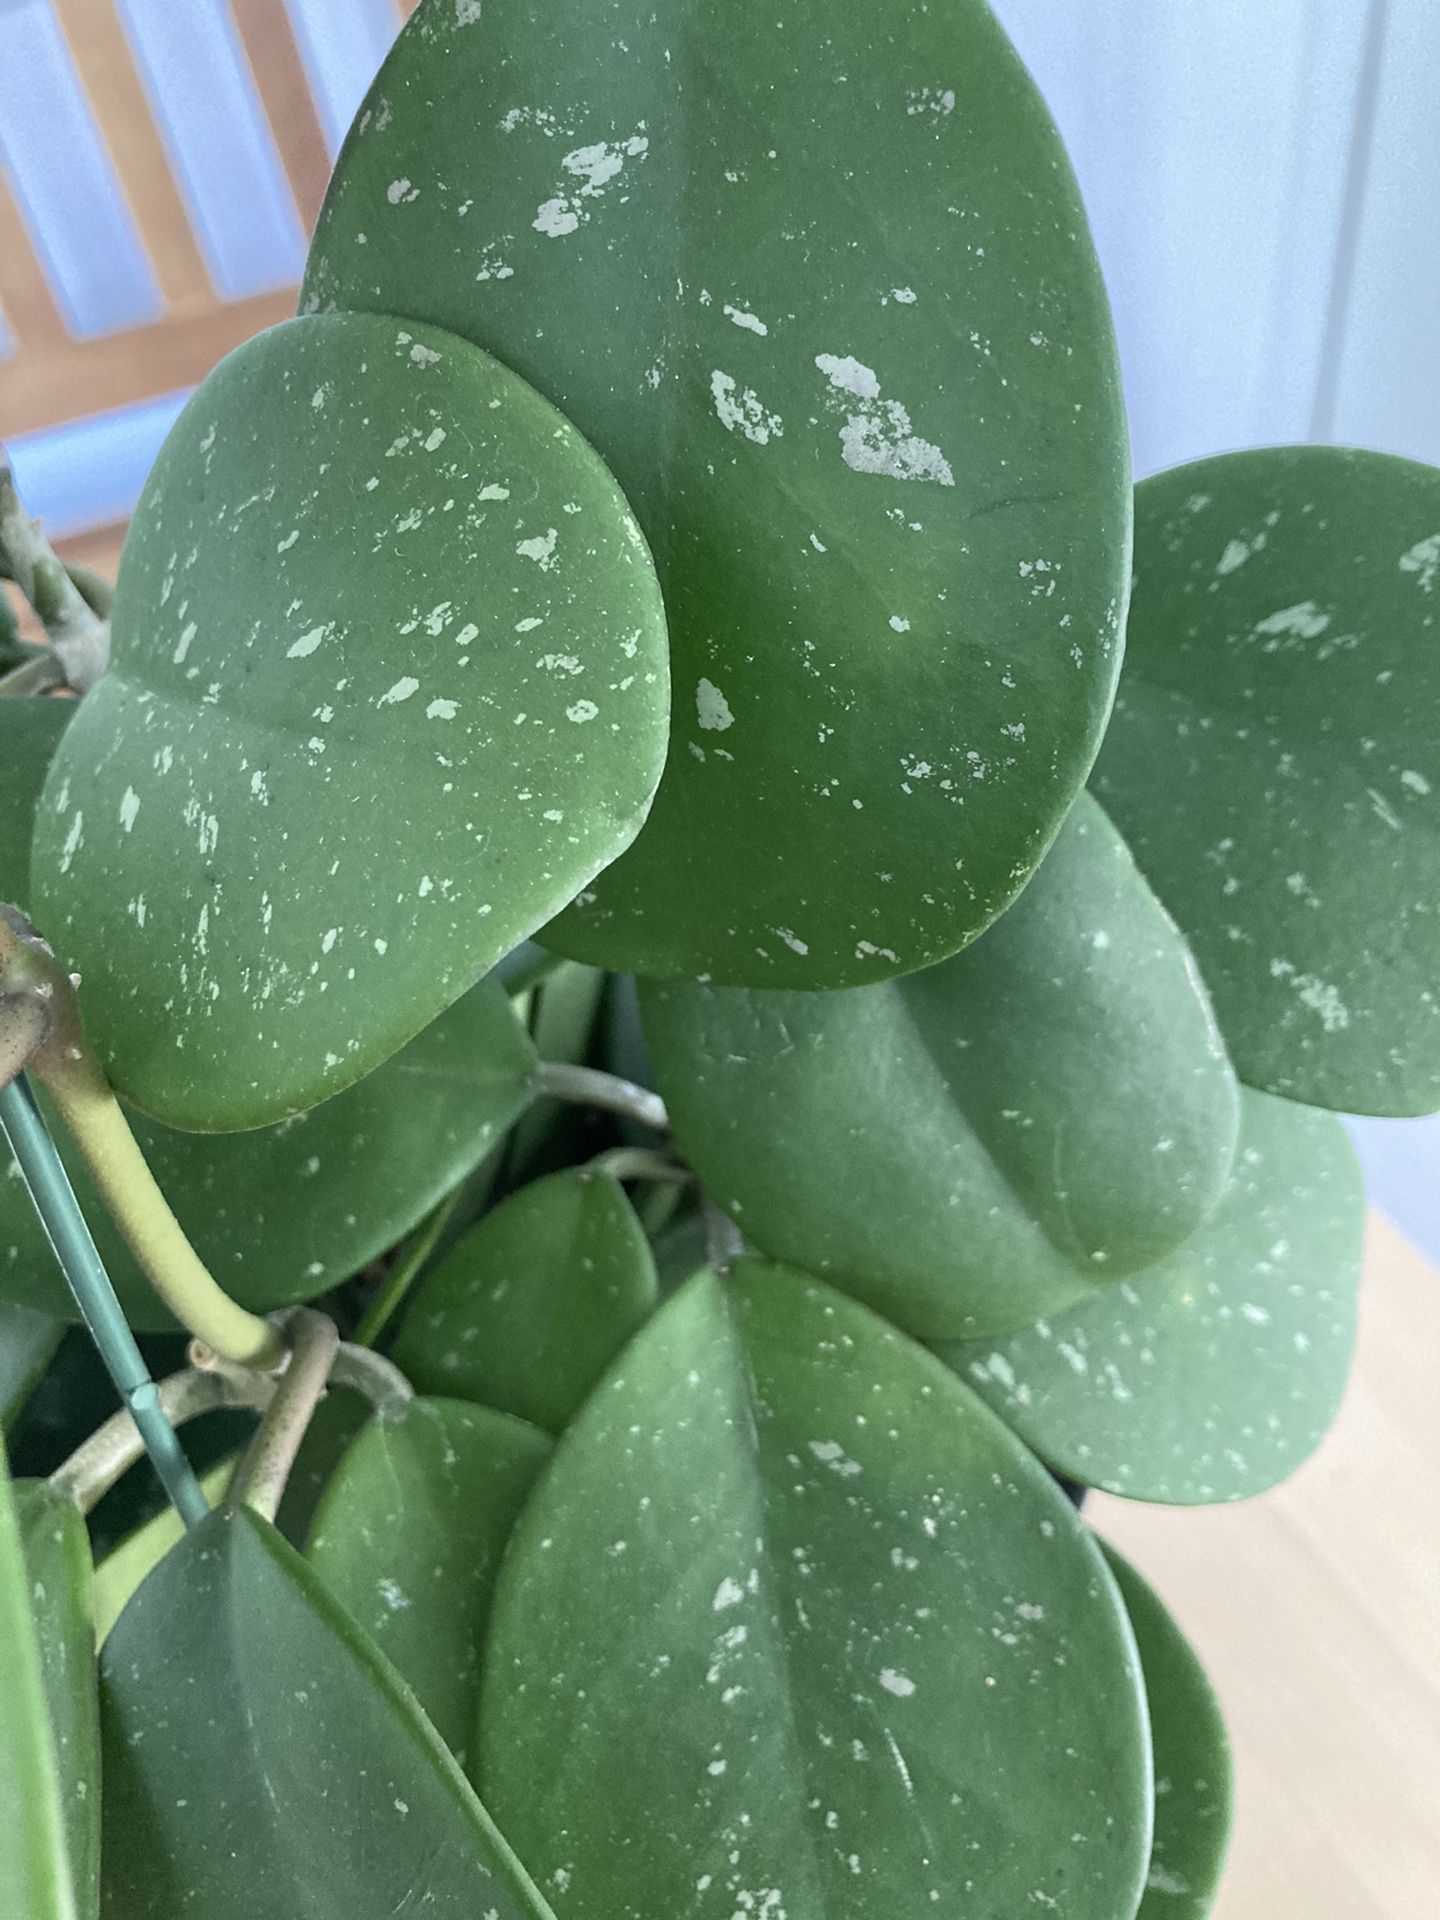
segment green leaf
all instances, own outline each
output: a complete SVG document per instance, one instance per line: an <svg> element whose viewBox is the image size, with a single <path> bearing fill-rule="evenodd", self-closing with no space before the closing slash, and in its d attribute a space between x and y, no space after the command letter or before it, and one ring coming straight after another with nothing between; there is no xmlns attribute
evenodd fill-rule
<svg viewBox="0 0 1440 1920"><path fill-rule="evenodd" d="M94 1567L92 1600L95 1644L103 1645L135 1592L162 1559L185 1537L185 1526L175 1508L167 1504L127 1536ZM198 1478L208 1504L213 1508L222 1499L235 1469L236 1455L227 1457Z"/></svg>
<svg viewBox="0 0 1440 1920"><path fill-rule="evenodd" d="M54 698L0 698L0 901L31 910L30 845L34 808L51 758L67 723L77 711L76 702Z"/></svg>
<svg viewBox="0 0 1440 1920"><path fill-rule="evenodd" d="M1352 1355L1365 1203L1359 1169L1342 1127L1332 1116L1256 1093L1246 1093L1241 1148L1229 1193L1212 1220L1173 1256L1070 1312L999 1341L942 1347L942 1358L987 1398L1043 1460L1077 1482L1138 1499L1182 1505L1236 1500L1260 1492L1287 1477L1319 1443L1338 1410Z"/></svg>
<svg viewBox="0 0 1440 1920"><path fill-rule="evenodd" d="M533 1427L484 1407L439 1398L415 1400L402 1421L373 1418L343 1458L319 1505L308 1557L329 1591L376 1640L462 1765L473 1741L479 1694L481 1652L500 1560L520 1509L551 1448L548 1439Z"/></svg>
<svg viewBox="0 0 1440 1920"><path fill-rule="evenodd" d="M85 1521L76 1505L41 1482L22 1482L15 1487L16 1510L33 1603L33 1619L67 1841L67 1856L79 1915L95 1915L99 1912L101 1787L91 1549Z"/></svg>
<svg viewBox="0 0 1440 1920"><path fill-rule="evenodd" d="M395 1344L394 1359L422 1392L442 1393L502 1409L552 1433L563 1429L623 1345L648 1316L659 1297L653 1255L623 1189L611 1176L581 1168L557 1172L518 1191L483 1219L427 1278Z"/></svg>
<svg viewBox="0 0 1440 1920"><path fill-rule="evenodd" d="M71 1870L56 1745L49 1718L45 1679L32 1607L32 1584L23 1549L15 1499L4 1460L0 1454L0 1911L19 1920L84 1920Z"/></svg>
<svg viewBox="0 0 1440 1920"><path fill-rule="evenodd" d="M36 915L54 947L82 974L81 1007L120 1091L172 1126L224 1130L268 1125L342 1090L420 1031L629 843L646 813L664 758L668 688L663 612L645 545L611 477L575 431L519 379L463 340L379 316L351 314L287 322L226 358L192 399L157 460L131 526L114 607L112 668L86 698L51 767L35 835Z"/></svg>
<svg viewBox="0 0 1440 1920"><path fill-rule="evenodd" d="M948 1338L1027 1325L1182 1243L1218 1201L1234 1155L1239 1096L1189 953L1098 807L1082 797L1051 854L1014 908L968 951L924 973L842 994L750 993L679 982L641 983L641 1000L657 1078L680 1143L714 1197L759 1249L822 1274L923 1338Z"/></svg>
<svg viewBox="0 0 1440 1920"><path fill-rule="evenodd" d="M473 989L374 1073L322 1105L277 1126L236 1135L177 1133L136 1113L129 1115L142 1148L179 1220L223 1287L250 1308L266 1310L319 1295L364 1265L410 1230L450 1188L476 1165L529 1103L534 1050L500 989L487 981ZM20 1182L0 1180L0 1293L73 1320L75 1311ZM56 1136L92 1230L133 1325L154 1329L173 1325L109 1219L77 1154L57 1124Z"/></svg>
<svg viewBox="0 0 1440 1920"><path fill-rule="evenodd" d="M1134 1911L1148 1858L1151 1779L1143 1695L1124 1611L1096 1549L1054 1483L972 1395L869 1311L794 1272L744 1260L729 1281L702 1274L662 1307L564 1438L517 1527L496 1596L480 1724L481 1782L499 1821L562 1916L835 1919L953 1910L1011 1916L1052 1903L1074 1920L1115 1920Z"/></svg>
<svg viewBox="0 0 1440 1920"><path fill-rule="evenodd" d="M1229 1839L1232 1810L1232 1772L1228 1740L1220 1708L1200 1661L1162 1601L1144 1579L1117 1551L1100 1543L1126 1606L1137 1641L1150 1715L1156 1785L1155 1826L1146 1890L1137 1920L1206 1920L1216 1897Z"/></svg>
<svg viewBox="0 0 1440 1920"><path fill-rule="evenodd" d="M636 846L545 937L563 951L613 968L778 988L857 984L927 964L961 947L1012 899L1089 770L1113 688L1130 558L1126 439L1108 309L1073 177L1043 102L988 9L978 4L792 7L782 21L767 0L581 0L538 31L530 10L425 0L386 63L344 148L310 255L306 304L410 314L475 339L548 395L611 464L651 543L665 590L675 668L671 750L655 812Z"/></svg>
<svg viewBox="0 0 1440 1920"><path fill-rule="evenodd" d="M1260 1089L1343 1110L1406 1115L1440 1108L1440 607L1440 470L1369 452L1303 446L1267 449L1202 461L1149 479L1137 489L1136 578L1123 683L1095 781L1148 877L1193 944L1240 1076Z"/></svg>
<svg viewBox="0 0 1440 1920"><path fill-rule="evenodd" d="M103 1650L101 1663L105 1782L104 1863L107 1920L171 1920L190 1911L210 1920L248 1920L270 1912L290 1920L352 1920L421 1910L439 1920L544 1920L546 1909L435 1733L389 1665L276 1532L247 1510L220 1510L204 1522L163 1560L132 1601Z"/></svg>
<svg viewBox="0 0 1440 1920"><path fill-rule="evenodd" d="M0 1302L0 1429L7 1429L18 1415L55 1354L65 1330L62 1321L9 1302ZM6 1188L19 1183L0 1174L0 1208L5 1204Z"/></svg>

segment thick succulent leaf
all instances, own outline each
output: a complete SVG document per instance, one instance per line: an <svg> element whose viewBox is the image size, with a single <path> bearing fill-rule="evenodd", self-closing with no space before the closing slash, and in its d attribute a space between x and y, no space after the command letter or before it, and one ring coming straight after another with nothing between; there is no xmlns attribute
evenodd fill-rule
<svg viewBox="0 0 1440 1920"><path fill-rule="evenodd" d="M415 1399L403 1420L372 1418L342 1460L318 1506L308 1557L329 1591L375 1639L462 1765L473 1741L479 1694L481 1653L500 1560L520 1510L551 1447L545 1434L505 1414L451 1399Z"/></svg>
<svg viewBox="0 0 1440 1920"><path fill-rule="evenodd" d="M15 1494L23 1552L29 1578L33 1619L54 1753L72 1882L78 1914L94 1916L99 1912L101 1791L95 1631L92 1603L93 1573L89 1538L84 1518L70 1499L54 1494L43 1481L18 1483Z"/></svg>
<svg viewBox="0 0 1440 1920"><path fill-rule="evenodd" d="M487 982L474 988L375 1072L330 1100L274 1127L230 1135L181 1133L132 1112L137 1137L175 1213L220 1282L248 1307L265 1310L322 1294L394 1243L479 1162L530 1101L534 1050L500 989ZM20 1181L0 1179L0 1293L71 1319L75 1311ZM97 1197L79 1156L57 1125L57 1142L132 1324L148 1329L172 1325Z"/></svg>
<svg viewBox="0 0 1440 1920"><path fill-rule="evenodd" d="M950 1338L1023 1326L1181 1244L1219 1200L1234 1155L1239 1095L1188 951L1097 806L1082 796L1049 857L1014 908L966 952L918 975L829 995L751 992L680 982L641 983L641 1001L656 1074L680 1142L710 1192L760 1250L824 1275L921 1337Z"/></svg>
<svg viewBox="0 0 1440 1920"><path fill-rule="evenodd" d="M9 1428L56 1352L65 1328L61 1320L6 1301L0 1301L0 1429ZM19 1183L7 1172L0 1172L0 1209L5 1208L7 1188ZM4 1285L4 1266L0 1264L0 1285ZM0 1251L0 1262L6 1259L5 1253Z"/></svg>
<svg viewBox="0 0 1440 1920"><path fill-rule="evenodd" d="M1137 1920L1207 1920L1216 1897L1228 1845L1232 1811L1232 1771L1228 1739L1220 1707L1199 1659L1160 1598L1136 1570L1111 1547L1101 1546L1124 1600L1137 1640L1150 1716L1155 1776L1155 1825L1146 1891Z"/></svg>
<svg viewBox="0 0 1440 1920"><path fill-rule="evenodd" d="M495 1603L480 1724L481 1784L498 1819L561 1916L640 1920L663 1914L848 1920L956 1909L1008 1915L1055 1904L1075 1920L1117 1920L1134 1912L1148 1857L1151 1779L1144 1703L1130 1630L1101 1558L1056 1486L973 1395L869 1311L797 1273L746 1260L729 1280L701 1274L660 1310L562 1440L513 1536Z"/></svg>
<svg viewBox="0 0 1440 1920"><path fill-rule="evenodd" d="M12 1485L0 1454L0 1912L28 1920L84 1920L69 1860L65 1805L32 1601L32 1590Z"/></svg>
<svg viewBox="0 0 1440 1920"><path fill-rule="evenodd" d="M167 1505L127 1536L94 1567L92 1598L95 1644L103 1645L134 1593L163 1558L184 1538L186 1528L175 1508ZM236 1456L230 1456L202 1475L199 1484L211 1508L221 1501L235 1470Z"/></svg>
<svg viewBox="0 0 1440 1920"><path fill-rule="evenodd" d="M395 1345L394 1358L421 1391L458 1397L504 1410L553 1433L566 1425L625 1342L650 1314L659 1296L653 1254L621 1186L609 1175L581 1168L555 1173L518 1191L483 1219L426 1280Z"/></svg>
<svg viewBox="0 0 1440 1920"><path fill-rule="evenodd" d="M1364 1219L1363 1185L1348 1138L1334 1117L1258 1093L1246 1093L1240 1152L1229 1192L1212 1220L1173 1256L1066 1314L999 1341L941 1347L942 1357L993 1404L1043 1460L1079 1483L1134 1498L1172 1504L1200 1504L1245 1498L1283 1480L1318 1445L1338 1410L1353 1350Z"/></svg>
<svg viewBox="0 0 1440 1920"><path fill-rule="evenodd" d="M104 1872L107 1920L170 1920L192 1911L208 1920L247 1920L268 1912L294 1920L366 1920L417 1910L438 1920L542 1920L547 1911L441 1742L389 1665L276 1532L246 1510L223 1509L211 1515L163 1560L133 1599L101 1653L104 1770Z"/></svg>
<svg viewBox="0 0 1440 1920"><path fill-rule="evenodd" d="M636 845L546 937L563 950L611 967L781 988L859 983L925 965L961 947L1013 897L1087 773L1112 692L1129 563L1126 439L1107 307L1076 188L1047 110L986 5L897 0L880 8L761 0L574 0L538 30L529 6L424 0L381 73L343 151L310 256L306 303L409 314L469 336L526 377L590 438L620 479L655 552L670 620L675 686L670 757L654 813Z"/></svg>
<svg viewBox="0 0 1440 1920"><path fill-rule="evenodd" d="M1095 782L1149 878L1194 945L1240 1076L1258 1088L1342 1110L1408 1115L1440 1108L1440 600L1440 470L1365 451L1302 446L1235 453L1149 478L1137 489L1136 574L1125 674Z"/></svg>
<svg viewBox="0 0 1440 1920"><path fill-rule="evenodd" d="M74 701L52 698L0 698L0 900L31 911L30 848L34 808L48 766L65 727L78 709Z"/></svg>
<svg viewBox="0 0 1440 1920"><path fill-rule="evenodd" d="M665 753L669 675L659 591L644 543L612 478L578 435L526 384L464 340L376 315L302 319L270 330L225 359L191 401L155 463L129 532L114 605L112 668L86 698L51 765L34 839L36 916L51 943L82 974L81 1005L119 1089L168 1124L213 1130L265 1126L334 1094L390 1056L561 905L632 838L648 808Z"/></svg>

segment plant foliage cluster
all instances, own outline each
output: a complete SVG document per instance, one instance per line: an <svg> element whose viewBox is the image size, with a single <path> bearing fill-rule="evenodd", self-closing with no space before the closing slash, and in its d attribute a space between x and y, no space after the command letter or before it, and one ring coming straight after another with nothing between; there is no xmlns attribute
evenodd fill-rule
<svg viewBox="0 0 1440 1920"><path fill-rule="evenodd" d="M271 1419L310 1362L194 1389L212 1513L189 1531L60 1459L106 1411L21 1181L0 1181L0 1382L17 1480L0 1505L0 1909L28 1920L491 1915L491 1920L835 1920L923 1914L1196 1920L1211 1909L1229 1823L1226 1739L1201 1670L1157 1597L1083 1522L1061 1481L1174 1505L1237 1500L1276 1484L1313 1450L1337 1409L1352 1349L1364 1199L1336 1111L1411 1114L1439 1107L1440 472L1365 451L1289 447L1223 455L1132 485L1110 319L1077 192L1043 103L984 5L571 0L552 18L519 1L421 0L349 135L314 239L300 316L233 353L194 396L158 460L124 548L106 672L83 697L0 700L0 885L79 978L80 1012L171 1208L219 1285L242 1306L346 1341L277 1508L227 1485L249 1407ZM181 1345L90 1157L61 1144L130 1322L167 1365Z"/></svg>

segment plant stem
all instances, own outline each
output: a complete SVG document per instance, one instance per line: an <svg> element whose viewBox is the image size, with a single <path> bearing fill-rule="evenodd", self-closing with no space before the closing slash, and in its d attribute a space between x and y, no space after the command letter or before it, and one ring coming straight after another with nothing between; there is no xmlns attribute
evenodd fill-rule
<svg viewBox="0 0 1440 1920"><path fill-rule="evenodd" d="M385 1357L358 1344L341 1342L330 1375L331 1386L352 1390L368 1400L380 1418L392 1420L403 1418L415 1397L415 1390L401 1370Z"/></svg>
<svg viewBox="0 0 1440 1920"><path fill-rule="evenodd" d="M21 503L7 458L0 448L0 564L41 620L69 686L82 693L95 683L109 664L109 623L98 615Z"/></svg>
<svg viewBox="0 0 1440 1920"><path fill-rule="evenodd" d="M120 1397L130 1412L167 1494L187 1527L195 1525L209 1510L120 1306L30 1088L23 1075L0 1089L0 1127L8 1138L55 1255Z"/></svg>
<svg viewBox="0 0 1440 1920"><path fill-rule="evenodd" d="M682 1186L691 1182L695 1177L689 1168L648 1148L621 1146L604 1151L588 1162L588 1169L606 1174L618 1181L642 1180Z"/></svg>
<svg viewBox="0 0 1440 1920"><path fill-rule="evenodd" d="M316 1407L325 1392L339 1344L335 1322L309 1308L297 1308L288 1317L289 1357L258 1430L239 1465L228 1496L232 1502L245 1505L274 1523L292 1466Z"/></svg>
<svg viewBox="0 0 1440 1920"><path fill-rule="evenodd" d="M535 1085L537 1093L580 1104L587 1104L618 1113L656 1131L668 1132L669 1122L664 1103L657 1094L630 1081L595 1069L564 1062L541 1062L536 1072Z"/></svg>
<svg viewBox="0 0 1440 1920"><path fill-rule="evenodd" d="M398 1310L434 1249L459 1202L464 1184L463 1180L447 1193L415 1231L400 1252L380 1291L362 1318L356 1330L353 1344L360 1348L372 1347Z"/></svg>
<svg viewBox="0 0 1440 1920"><path fill-rule="evenodd" d="M708 1256L712 1265L718 1268L726 1266L744 1252L743 1235L735 1223L707 1194L702 1203Z"/></svg>
<svg viewBox="0 0 1440 1920"><path fill-rule="evenodd" d="M49 1478L50 1490L73 1501L87 1515L107 1491L143 1456L146 1444L130 1412L122 1409L93 1433ZM250 1375L251 1390L248 1394L222 1375L187 1368L157 1383L155 1391L160 1408L175 1427L210 1411L247 1406L260 1411L273 1394L274 1386L267 1376Z"/></svg>
<svg viewBox="0 0 1440 1920"><path fill-rule="evenodd" d="M72 980L25 918L13 908L0 908L0 1002L18 1017L23 1006L40 1007L46 1018L46 1034L28 1058L28 1067L42 1081L81 1152L102 1199L155 1290L181 1323L219 1352L247 1366L270 1370L280 1362L285 1348L274 1326L230 1300L197 1256L154 1179L82 1026Z"/></svg>

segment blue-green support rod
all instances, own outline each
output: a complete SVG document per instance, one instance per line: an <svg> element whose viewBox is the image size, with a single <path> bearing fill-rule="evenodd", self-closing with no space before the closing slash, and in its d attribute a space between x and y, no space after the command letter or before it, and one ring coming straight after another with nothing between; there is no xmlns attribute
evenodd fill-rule
<svg viewBox="0 0 1440 1920"><path fill-rule="evenodd" d="M132 1415L163 1488L187 1527L196 1525L210 1510L174 1429L161 1407L156 1387L131 1332L52 1139L23 1073L0 1089L0 1121L60 1267L124 1405Z"/></svg>

